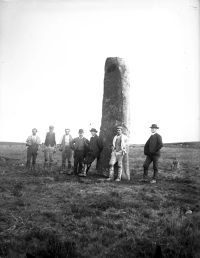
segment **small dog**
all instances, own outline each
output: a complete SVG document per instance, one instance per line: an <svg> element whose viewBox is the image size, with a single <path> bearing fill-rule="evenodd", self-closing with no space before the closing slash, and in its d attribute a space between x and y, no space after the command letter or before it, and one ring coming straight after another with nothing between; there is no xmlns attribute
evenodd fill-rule
<svg viewBox="0 0 200 258"><path fill-rule="evenodd" d="M175 158L172 162L171 166L171 170L174 171L180 168L180 164L177 158Z"/></svg>

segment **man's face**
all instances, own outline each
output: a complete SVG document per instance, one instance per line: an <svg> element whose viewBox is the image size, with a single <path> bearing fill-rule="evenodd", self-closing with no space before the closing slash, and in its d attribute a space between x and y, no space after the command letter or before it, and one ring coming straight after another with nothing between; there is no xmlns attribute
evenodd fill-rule
<svg viewBox="0 0 200 258"><path fill-rule="evenodd" d="M117 130L117 134L120 135L122 134L122 129L118 128Z"/></svg>
<svg viewBox="0 0 200 258"><path fill-rule="evenodd" d="M92 131L91 134L93 136L97 135L96 134L96 132Z"/></svg>
<svg viewBox="0 0 200 258"><path fill-rule="evenodd" d="M79 133L79 137L82 138L84 133Z"/></svg>
<svg viewBox="0 0 200 258"><path fill-rule="evenodd" d="M66 129L65 132L66 135L69 135L70 130L68 129Z"/></svg>
<svg viewBox="0 0 200 258"><path fill-rule="evenodd" d="M158 130L156 128L151 128L151 133L154 133Z"/></svg>
<svg viewBox="0 0 200 258"><path fill-rule="evenodd" d="M36 129L33 129L32 132L33 135L36 135L37 131Z"/></svg>
<svg viewBox="0 0 200 258"><path fill-rule="evenodd" d="M50 127L49 130L50 133L53 133L54 129L53 127Z"/></svg>

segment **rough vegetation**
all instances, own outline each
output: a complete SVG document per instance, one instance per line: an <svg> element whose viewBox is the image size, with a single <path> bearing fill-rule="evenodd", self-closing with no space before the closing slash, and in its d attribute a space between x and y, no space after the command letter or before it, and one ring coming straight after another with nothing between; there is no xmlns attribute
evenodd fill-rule
<svg viewBox="0 0 200 258"><path fill-rule="evenodd" d="M83 179L59 173L60 153L56 154L58 163L52 171L42 171L42 155L40 151L38 159L39 164L36 172L27 172L24 166L26 158L25 146L10 145L0 146L0 155L4 157L0 159L0 257L78 257L118 258L133 257L158 257L160 253L165 258L196 258L200 257L200 154L199 146L177 145L163 148L158 183L153 185L141 182L142 174L142 166L144 159L142 146L131 146L130 153L131 182L106 182L96 174L95 169L91 170L88 177ZM180 168L171 172L171 163L175 157L180 161Z"/></svg>

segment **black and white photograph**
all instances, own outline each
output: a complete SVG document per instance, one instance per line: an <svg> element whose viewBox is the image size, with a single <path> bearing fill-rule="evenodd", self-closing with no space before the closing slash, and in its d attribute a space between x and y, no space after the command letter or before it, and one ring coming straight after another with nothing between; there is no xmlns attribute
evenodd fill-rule
<svg viewBox="0 0 200 258"><path fill-rule="evenodd" d="M0 258L200 258L200 70L200 0L0 0Z"/></svg>

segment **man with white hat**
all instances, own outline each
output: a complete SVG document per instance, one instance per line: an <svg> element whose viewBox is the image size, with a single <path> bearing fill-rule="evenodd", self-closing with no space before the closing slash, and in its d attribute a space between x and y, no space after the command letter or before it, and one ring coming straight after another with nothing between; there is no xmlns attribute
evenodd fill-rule
<svg viewBox="0 0 200 258"><path fill-rule="evenodd" d="M152 180L149 182L154 183L156 183L158 172L158 163L160 156L160 149L163 147L162 138L157 132L157 128L158 130L159 128L156 124L152 124L150 128L151 128L151 133L152 133L150 137L146 143L144 147L144 154L146 155L146 159L143 165L144 171L143 175L143 179L144 181L148 181L148 170L149 166L153 161L153 169L154 171Z"/></svg>
<svg viewBox="0 0 200 258"><path fill-rule="evenodd" d="M117 126L117 135L113 138L113 142L112 149L111 158L109 163L110 167L109 172L109 177L107 180L109 181L114 179L114 167L115 163L118 163L118 173L117 177L115 181L121 181L123 161L123 157L125 153L126 155L126 149L128 142L128 137L122 133L122 126Z"/></svg>

